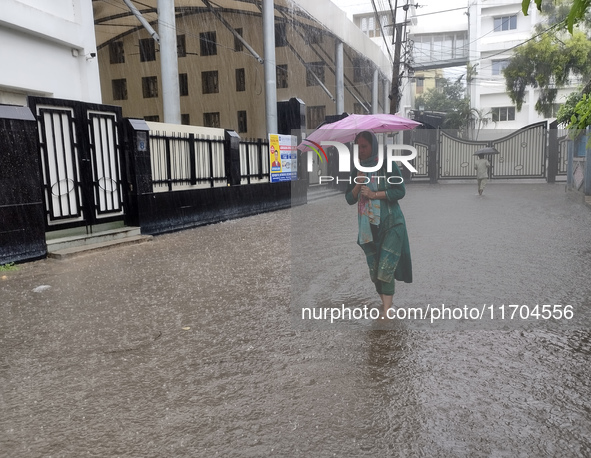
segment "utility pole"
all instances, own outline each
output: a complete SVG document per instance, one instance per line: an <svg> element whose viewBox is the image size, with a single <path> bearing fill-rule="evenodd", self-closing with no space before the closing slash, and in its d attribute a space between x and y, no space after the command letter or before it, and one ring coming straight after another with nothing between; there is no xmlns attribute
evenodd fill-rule
<svg viewBox="0 0 591 458"><path fill-rule="evenodd" d="M403 23L399 24L394 24L395 39L394 43L395 47L393 69L392 85L390 99L390 114L396 114L399 108L400 92L399 94L400 84L400 57L401 53L402 31Z"/></svg>
<svg viewBox="0 0 591 458"><path fill-rule="evenodd" d="M401 6L405 12L404 21L400 23L396 22L398 4L398 0L395 0L395 3L393 15L393 28L394 34L392 43L395 45L392 82L390 98L390 114L394 114L399 111L399 104L401 96L400 91L400 81L401 77L400 66L402 41L405 34L408 12L410 6L407 0L405 5Z"/></svg>

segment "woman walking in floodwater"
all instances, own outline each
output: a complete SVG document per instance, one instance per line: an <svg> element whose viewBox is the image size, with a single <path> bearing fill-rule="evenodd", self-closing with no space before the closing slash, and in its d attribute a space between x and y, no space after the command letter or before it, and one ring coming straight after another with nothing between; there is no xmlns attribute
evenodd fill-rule
<svg viewBox="0 0 591 458"><path fill-rule="evenodd" d="M412 283L412 268L408 236L404 216L397 202L405 196L405 187L402 179L389 179L389 177L401 177L401 173L396 163L392 161L392 172L388 173L385 161L378 172L364 173L354 169L351 182L346 191L346 200L351 205L358 203L358 243L366 255L370 277L381 299L383 316L388 316L388 311L392 306L396 280ZM355 141L358 147L359 164L364 167L377 166L379 146L375 134L365 131L358 134ZM358 176L358 184L352 180Z"/></svg>

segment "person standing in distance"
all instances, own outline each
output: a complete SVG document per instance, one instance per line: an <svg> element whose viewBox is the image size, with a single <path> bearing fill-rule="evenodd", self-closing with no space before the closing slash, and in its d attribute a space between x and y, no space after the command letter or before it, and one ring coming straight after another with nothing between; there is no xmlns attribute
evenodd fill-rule
<svg viewBox="0 0 591 458"><path fill-rule="evenodd" d="M488 177L488 171L490 167L490 162L486 159L484 159L484 154L479 154L474 166L477 175L478 193L480 197L483 193Z"/></svg>

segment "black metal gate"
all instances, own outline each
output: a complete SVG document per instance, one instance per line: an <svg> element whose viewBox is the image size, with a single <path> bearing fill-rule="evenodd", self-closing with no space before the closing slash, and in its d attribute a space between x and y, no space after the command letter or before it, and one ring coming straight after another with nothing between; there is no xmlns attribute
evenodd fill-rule
<svg viewBox="0 0 591 458"><path fill-rule="evenodd" d="M47 231L86 226L88 232L92 232L92 226L102 223L123 220L124 214L121 149L120 147L121 111L120 107L49 98L29 97L29 105L38 121L41 172L43 180L44 198Z"/></svg>

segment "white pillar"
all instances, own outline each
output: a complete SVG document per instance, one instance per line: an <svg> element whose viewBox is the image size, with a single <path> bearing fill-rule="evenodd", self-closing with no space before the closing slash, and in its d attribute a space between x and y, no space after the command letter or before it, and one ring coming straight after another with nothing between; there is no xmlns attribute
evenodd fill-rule
<svg viewBox="0 0 591 458"><path fill-rule="evenodd" d="M176 25L174 4L174 0L158 0L157 6L158 12L158 27L160 39L160 55L164 122L168 123L177 124L181 123L179 81L176 34Z"/></svg>
<svg viewBox="0 0 591 458"><path fill-rule="evenodd" d="M342 114L345 110L344 101L344 72L343 43L337 39L335 47L335 62L336 96L336 114L338 115Z"/></svg>
<svg viewBox="0 0 591 458"><path fill-rule="evenodd" d="M378 68L374 69L373 77L372 92L372 114L377 114L378 112L378 95L379 89L378 82L379 84L379 79Z"/></svg>
<svg viewBox="0 0 591 458"><path fill-rule="evenodd" d="M273 0L263 0L262 10L263 24L264 58L265 97L266 120L267 134L278 133L276 79L275 39L275 26L274 5Z"/></svg>
<svg viewBox="0 0 591 458"><path fill-rule="evenodd" d="M390 89L390 84L389 80L385 78L383 81L383 103L384 113L389 113L389 107L390 103L389 99Z"/></svg>

